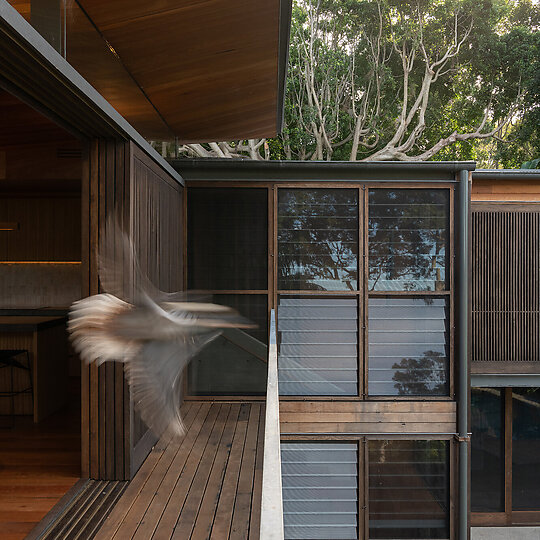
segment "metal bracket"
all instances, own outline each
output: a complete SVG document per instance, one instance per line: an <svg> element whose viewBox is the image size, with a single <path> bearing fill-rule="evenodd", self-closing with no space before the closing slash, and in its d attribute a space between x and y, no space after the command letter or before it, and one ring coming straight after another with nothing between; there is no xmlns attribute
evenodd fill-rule
<svg viewBox="0 0 540 540"><path fill-rule="evenodd" d="M458 442L466 442L466 443L470 442L472 433L468 433L467 436L465 436L463 437L457 434L454 434L454 439Z"/></svg>

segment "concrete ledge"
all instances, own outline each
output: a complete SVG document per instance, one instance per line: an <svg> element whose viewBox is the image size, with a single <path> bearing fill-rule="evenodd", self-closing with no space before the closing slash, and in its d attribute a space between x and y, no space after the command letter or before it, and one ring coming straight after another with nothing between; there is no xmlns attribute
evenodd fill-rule
<svg viewBox="0 0 540 540"><path fill-rule="evenodd" d="M471 527L471 540L540 540L540 526L536 526L534 527Z"/></svg>

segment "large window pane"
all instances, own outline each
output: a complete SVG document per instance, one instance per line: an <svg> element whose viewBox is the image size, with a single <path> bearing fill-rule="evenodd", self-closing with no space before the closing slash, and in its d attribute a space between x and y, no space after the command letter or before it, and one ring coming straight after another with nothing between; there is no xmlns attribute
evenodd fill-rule
<svg viewBox="0 0 540 540"><path fill-rule="evenodd" d="M357 190L349 189L279 189L278 221L278 288L284 290L356 290L358 271L358 201Z"/></svg>
<svg viewBox="0 0 540 540"><path fill-rule="evenodd" d="M540 510L540 388L512 388L512 397L513 424L512 429L512 504L513 510Z"/></svg>
<svg viewBox="0 0 540 540"><path fill-rule="evenodd" d="M266 391L267 367L265 345L267 341L267 295L214 295L213 301L219 304L226 305L234 308L250 320L256 323L259 327L235 332L227 338L220 336L205 347L190 363L188 374L188 387L190 395L264 395ZM246 342L244 338L245 334L256 339L260 343Z"/></svg>
<svg viewBox="0 0 540 540"><path fill-rule="evenodd" d="M188 273L189 288L195 289L226 290L265 290L267 286L267 220L268 216L267 203L267 190L255 188L190 188L188 192Z"/></svg>
<svg viewBox="0 0 540 540"><path fill-rule="evenodd" d="M389 396L393 395L408 396L425 396L448 395L449 391L448 378L449 369L448 342L448 312L446 299L438 297L402 297L369 297L369 357L368 380L369 395Z"/></svg>
<svg viewBox="0 0 540 540"><path fill-rule="evenodd" d="M448 441L433 441L387 440L385 441L369 441L369 538L374 539L430 539L449 538L449 474Z"/></svg>
<svg viewBox="0 0 540 540"><path fill-rule="evenodd" d="M471 408L472 428L471 451L471 511L476 512L504 512L504 428L503 419L504 389L496 388L472 388L471 393Z"/></svg>
<svg viewBox="0 0 540 540"><path fill-rule="evenodd" d="M358 504L358 488L357 484L358 466L357 444L351 443L296 443L282 442L281 448L284 525L285 539L297 539L344 540L357 538Z"/></svg>
<svg viewBox="0 0 540 540"><path fill-rule="evenodd" d="M278 333L279 353L278 366L280 395L357 395L358 363L358 306L356 298L314 298L283 297L279 298L278 316Z"/></svg>
<svg viewBox="0 0 540 540"><path fill-rule="evenodd" d="M448 284L449 195L448 190L384 189L371 189L369 193L369 290L396 291L429 291L446 289Z"/></svg>

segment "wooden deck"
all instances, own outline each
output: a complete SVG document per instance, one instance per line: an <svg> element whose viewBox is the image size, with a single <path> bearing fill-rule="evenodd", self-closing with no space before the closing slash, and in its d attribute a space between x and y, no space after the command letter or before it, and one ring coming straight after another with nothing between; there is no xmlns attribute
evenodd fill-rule
<svg viewBox="0 0 540 540"><path fill-rule="evenodd" d="M10 422L9 418L3 417L0 429L0 540L22 540L46 515L62 497L80 479L80 410L76 405L65 408L36 425L31 416L18 416L12 428L6 428L4 424Z"/></svg>
<svg viewBox="0 0 540 540"><path fill-rule="evenodd" d="M141 539L180 539L251 540L259 538L264 430L264 406L259 403L194 402L186 402L184 413L187 432L183 439L173 441L165 437L160 440L129 485L95 538L103 540Z"/></svg>

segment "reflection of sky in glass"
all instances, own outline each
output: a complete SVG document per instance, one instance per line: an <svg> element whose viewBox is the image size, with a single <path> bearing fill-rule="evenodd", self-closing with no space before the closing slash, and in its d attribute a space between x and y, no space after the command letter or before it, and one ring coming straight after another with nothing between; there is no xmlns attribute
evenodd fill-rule
<svg viewBox="0 0 540 540"><path fill-rule="evenodd" d="M357 395L358 348L357 343L358 339L357 322L358 306L356 298L301 298L281 297L279 301L278 316L278 334L279 346L278 369L280 395Z"/></svg>
<svg viewBox="0 0 540 540"><path fill-rule="evenodd" d="M299 538L308 538L314 540L326 540L330 538L349 539L357 539L358 507L358 447L356 443L333 442L316 443L310 442L281 442L284 530L286 539Z"/></svg>
<svg viewBox="0 0 540 540"><path fill-rule="evenodd" d="M447 190L374 189L369 191L369 290L443 290L447 287L446 280L449 202Z"/></svg>
<svg viewBox="0 0 540 540"><path fill-rule="evenodd" d="M278 216L278 285L280 289L293 290L356 290L357 284L358 222L357 191L348 189L304 189L284 190L280 189L279 193Z"/></svg>
<svg viewBox="0 0 540 540"><path fill-rule="evenodd" d="M446 298L417 298L411 297L391 298L371 297L369 301L369 395L448 395L448 356L447 311Z"/></svg>

